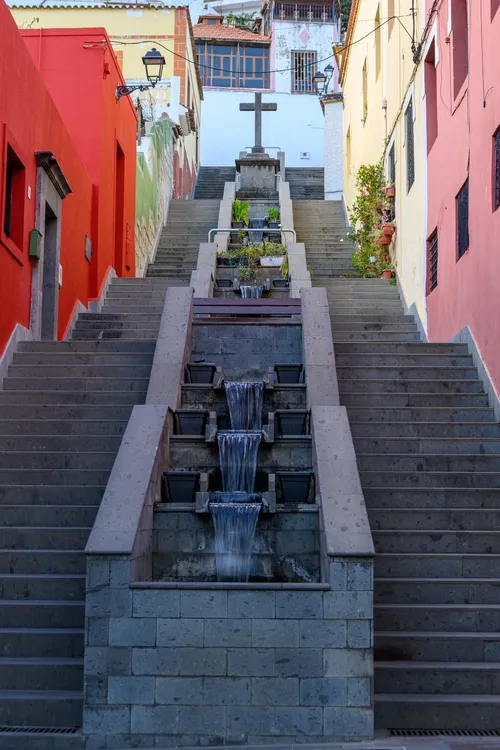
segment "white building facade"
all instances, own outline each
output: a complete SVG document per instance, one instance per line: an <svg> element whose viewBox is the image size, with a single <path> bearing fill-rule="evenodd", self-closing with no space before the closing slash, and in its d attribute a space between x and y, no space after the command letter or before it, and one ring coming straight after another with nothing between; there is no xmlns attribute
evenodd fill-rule
<svg viewBox="0 0 500 750"><path fill-rule="evenodd" d="M259 30L254 32L232 27L209 14L200 18L201 23L193 26L203 84L204 99L202 103L200 154L202 166L232 166L239 153L254 145L254 119L252 113L239 111L240 103L254 101L254 92L261 91L264 103L276 102L277 112L265 112L262 119L263 145L273 157L278 149L285 152L286 167L324 167L325 118L312 79L316 72L330 66L334 69L328 91L338 91L338 72L332 48L339 38L339 15L338 0L312 3L271 1L262 7L262 23ZM227 0L222 0L210 6L224 13L252 14L256 6L253 0L238 4L238 12L231 9Z"/></svg>

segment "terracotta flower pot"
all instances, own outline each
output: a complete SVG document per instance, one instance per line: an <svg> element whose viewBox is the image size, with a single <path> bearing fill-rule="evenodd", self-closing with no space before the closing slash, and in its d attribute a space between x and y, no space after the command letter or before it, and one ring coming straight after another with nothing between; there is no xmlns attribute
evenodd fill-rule
<svg viewBox="0 0 500 750"><path fill-rule="evenodd" d="M392 241L392 237L385 234L382 234L378 239L379 244L383 246L387 246L390 245Z"/></svg>
<svg viewBox="0 0 500 750"><path fill-rule="evenodd" d="M392 185L386 188L386 196L389 197L395 197L395 187L396 186Z"/></svg>
<svg viewBox="0 0 500 750"><path fill-rule="evenodd" d="M382 273L382 278L387 279L391 279L392 277L392 273L394 273L390 270L384 270Z"/></svg>
<svg viewBox="0 0 500 750"><path fill-rule="evenodd" d="M385 235L392 237L395 233L395 229L394 225L389 224L385 224L382 228Z"/></svg>

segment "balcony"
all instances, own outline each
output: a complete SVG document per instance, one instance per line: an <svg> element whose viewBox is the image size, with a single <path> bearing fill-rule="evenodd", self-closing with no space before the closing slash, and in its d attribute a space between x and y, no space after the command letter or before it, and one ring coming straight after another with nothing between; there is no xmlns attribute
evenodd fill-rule
<svg viewBox="0 0 500 750"><path fill-rule="evenodd" d="M333 23L333 10L332 5L310 4L277 2L275 5L274 20L279 21L302 21L308 23Z"/></svg>

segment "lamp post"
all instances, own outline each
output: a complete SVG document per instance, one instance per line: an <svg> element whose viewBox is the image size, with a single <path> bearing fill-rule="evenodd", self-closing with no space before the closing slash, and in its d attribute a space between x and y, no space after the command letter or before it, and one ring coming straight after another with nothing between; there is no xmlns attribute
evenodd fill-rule
<svg viewBox="0 0 500 750"><path fill-rule="evenodd" d="M328 87L334 71L334 67L330 64L325 68L325 72L319 71L316 72L312 79L313 84L315 91L318 96L322 96L323 94L327 93Z"/></svg>
<svg viewBox="0 0 500 750"><path fill-rule="evenodd" d="M157 49L153 48L141 58L146 70L147 84L141 84L130 86L118 86L116 90L116 99L118 100L125 95L129 95L135 91L144 91L150 88L154 88L160 81L162 77L163 70L165 63L165 58Z"/></svg>

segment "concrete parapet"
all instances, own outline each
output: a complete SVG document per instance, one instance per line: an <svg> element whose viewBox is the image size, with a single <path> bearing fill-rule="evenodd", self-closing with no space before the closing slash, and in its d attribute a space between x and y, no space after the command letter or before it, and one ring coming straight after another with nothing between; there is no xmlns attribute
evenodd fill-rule
<svg viewBox="0 0 500 750"><path fill-rule="evenodd" d="M315 405L324 406L339 406L339 395L335 364L335 358L326 288L303 288L301 292L302 328L304 365L306 373L307 401L308 409Z"/></svg>
<svg viewBox="0 0 500 750"><path fill-rule="evenodd" d="M191 287L168 287L152 366L146 401L148 405L163 405L174 410L180 405L180 389L183 378L184 368L190 356L191 338L192 303L193 293Z"/></svg>
<svg viewBox="0 0 500 750"><path fill-rule="evenodd" d="M194 297L205 298L213 296L213 292L216 272L216 262L218 247L216 242L208 243L200 243L196 270L192 272L190 284L194 291Z"/></svg>
<svg viewBox="0 0 500 750"><path fill-rule="evenodd" d="M218 222L218 227L223 228L230 227L232 218L232 206L236 193L236 183L226 182L224 186L224 190L223 197L220 204ZM229 238L227 233L215 234L215 242L218 252L226 252Z"/></svg>
<svg viewBox="0 0 500 750"><path fill-rule="evenodd" d="M289 264L290 290L290 296L296 298L301 297L301 289L312 287L310 274L307 268L307 263L304 243L287 243L287 249Z"/></svg>
<svg viewBox="0 0 500 750"><path fill-rule="evenodd" d="M293 205L291 200L289 183L280 181L279 186L280 221L280 222L283 227L294 229Z"/></svg>

